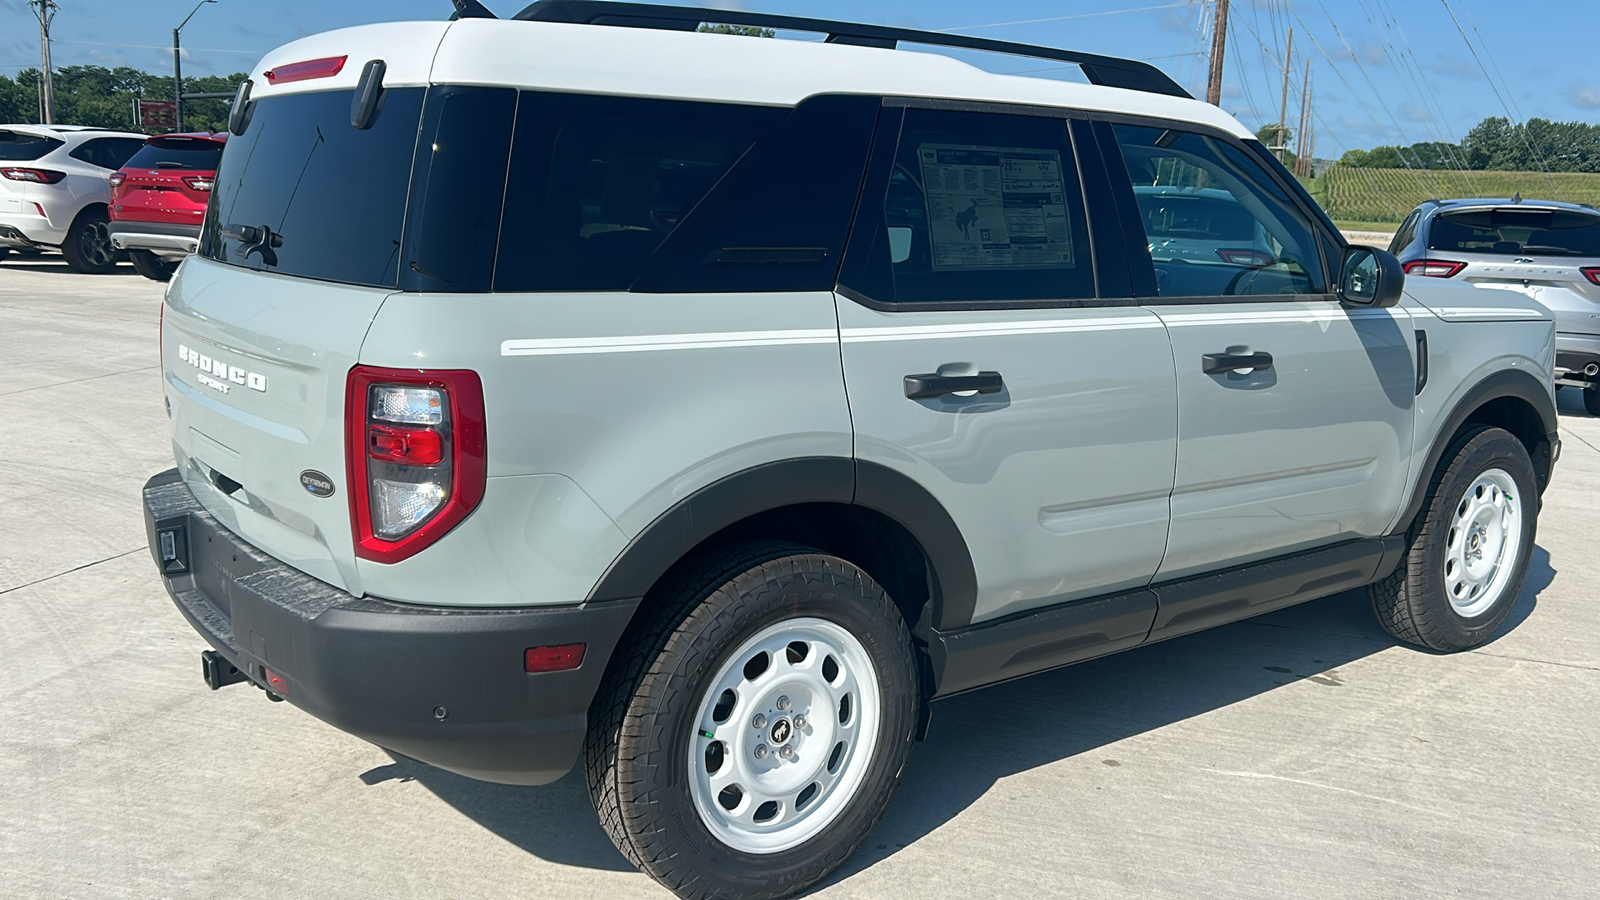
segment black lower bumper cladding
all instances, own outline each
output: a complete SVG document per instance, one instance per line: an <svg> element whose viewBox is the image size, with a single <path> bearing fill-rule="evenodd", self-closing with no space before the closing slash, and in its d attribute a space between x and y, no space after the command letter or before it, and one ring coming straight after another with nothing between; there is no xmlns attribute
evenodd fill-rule
<svg viewBox="0 0 1600 900"><path fill-rule="evenodd" d="M420 606L354 596L268 556L230 532L203 508L175 469L155 475L143 489L147 535L154 560L177 607L220 658L205 661L218 686L245 679L334 726L397 753L473 778L512 784L545 784L565 774L577 757L587 725L587 711L606 664L639 601L615 601L549 608L477 609ZM527 648L586 643L582 665L569 671L528 674L522 666Z"/></svg>

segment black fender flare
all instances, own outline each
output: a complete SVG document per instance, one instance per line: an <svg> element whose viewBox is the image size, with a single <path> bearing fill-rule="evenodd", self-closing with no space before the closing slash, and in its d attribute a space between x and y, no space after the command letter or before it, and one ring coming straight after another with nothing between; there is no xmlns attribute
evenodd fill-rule
<svg viewBox="0 0 1600 900"><path fill-rule="evenodd" d="M706 539L751 516L790 506L820 503L855 505L883 514L898 523L917 541L928 561L933 577L934 628L948 630L970 625L976 601L977 583L970 552L960 530L941 503L912 478L887 467L866 461L837 457L806 457L763 464L720 478L674 504L633 537L591 590L587 602L636 599L644 596L668 569Z"/></svg>
<svg viewBox="0 0 1600 900"><path fill-rule="evenodd" d="M1530 373L1515 369L1504 369L1487 376L1466 392L1443 420L1434 437L1422 467L1415 474L1413 491L1406 507L1396 526L1396 533L1406 532L1421 510L1429 482L1456 434L1475 412L1485 404L1498 399L1511 398L1526 402L1539 417L1542 427L1543 439L1553 447L1558 438L1558 419L1554 402L1542 383ZM1534 461L1541 492L1548 482L1554 454L1550 452L1541 460L1536 454Z"/></svg>

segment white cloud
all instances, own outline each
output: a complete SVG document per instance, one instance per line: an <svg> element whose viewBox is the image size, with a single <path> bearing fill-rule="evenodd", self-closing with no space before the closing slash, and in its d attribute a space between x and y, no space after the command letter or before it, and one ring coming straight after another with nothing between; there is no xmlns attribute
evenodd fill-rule
<svg viewBox="0 0 1600 900"><path fill-rule="evenodd" d="M1573 86L1569 98L1573 105L1586 109L1600 109L1600 85L1580 85Z"/></svg>

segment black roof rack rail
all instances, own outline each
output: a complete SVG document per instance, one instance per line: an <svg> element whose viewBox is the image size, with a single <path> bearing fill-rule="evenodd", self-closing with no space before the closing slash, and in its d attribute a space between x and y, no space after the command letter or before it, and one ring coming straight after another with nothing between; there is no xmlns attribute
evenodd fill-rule
<svg viewBox="0 0 1600 900"><path fill-rule="evenodd" d="M894 49L900 41L929 45L1014 55L1079 65L1090 83L1191 99L1192 95L1159 69L1145 62L1032 45L918 30L724 9L710 9L600 0L538 0L514 16L516 20L635 27L693 32L701 23L725 24L826 34L826 42Z"/></svg>

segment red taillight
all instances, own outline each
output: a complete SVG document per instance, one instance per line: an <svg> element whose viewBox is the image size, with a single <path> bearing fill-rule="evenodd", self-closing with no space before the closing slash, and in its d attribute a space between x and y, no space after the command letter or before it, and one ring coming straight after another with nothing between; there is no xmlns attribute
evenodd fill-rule
<svg viewBox="0 0 1600 900"><path fill-rule="evenodd" d="M185 184L192 189L204 192L210 192L214 185L214 176L208 175L200 175L196 176L188 176L181 179Z"/></svg>
<svg viewBox="0 0 1600 900"><path fill-rule="evenodd" d="M1584 267L1579 270L1589 281L1600 286L1600 267Z"/></svg>
<svg viewBox="0 0 1600 900"><path fill-rule="evenodd" d="M1259 250L1249 249L1218 249L1217 254L1222 260L1230 264L1258 268L1269 266L1276 262L1276 258L1270 254Z"/></svg>
<svg viewBox="0 0 1600 900"><path fill-rule="evenodd" d="M1403 273L1427 277L1450 278L1457 274L1465 267L1467 263L1441 260L1430 260L1424 259L1411 261L1403 264Z"/></svg>
<svg viewBox="0 0 1600 900"><path fill-rule="evenodd" d="M525 651L525 671L529 673L564 671L575 669L581 665L586 649L586 643L578 643L530 648Z"/></svg>
<svg viewBox="0 0 1600 900"><path fill-rule="evenodd" d="M465 370L415 370L355 366L347 382L347 462L353 532L357 557L383 563L400 562L425 548L459 524L481 502L486 482L486 439L482 385L477 373Z"/></svg>
<svg viewBox="0 0 1600 900"><path fill-rule="evenodd" d="M24 167L6 167L0 169L0 175L10 180L46 184L57 184L65 178L65 173L53 170Z"/></svg>
<svg viewBox="0 0 1600 900"><path fill-rule="evenodd" d="M440 433L428 428L404 427L370 424L368 428L368 455L372 459L409 465L430 466L443 462L444 441Z"/></svg>
<svg viewBox="0 0 1600 900"><path fill-rule="evenodd" d="M335 76L340 72L348 57L338 56L310 60L282 65L265 72L264 76L271 85Z"/></svg>
<svg viewBox="0 0 1600 900"><path fill-rule="evenodd" d="M111 188L117 188L124 184L126 180L126 174L119 172L115 172L108 177L108 181Z"/></svg>

